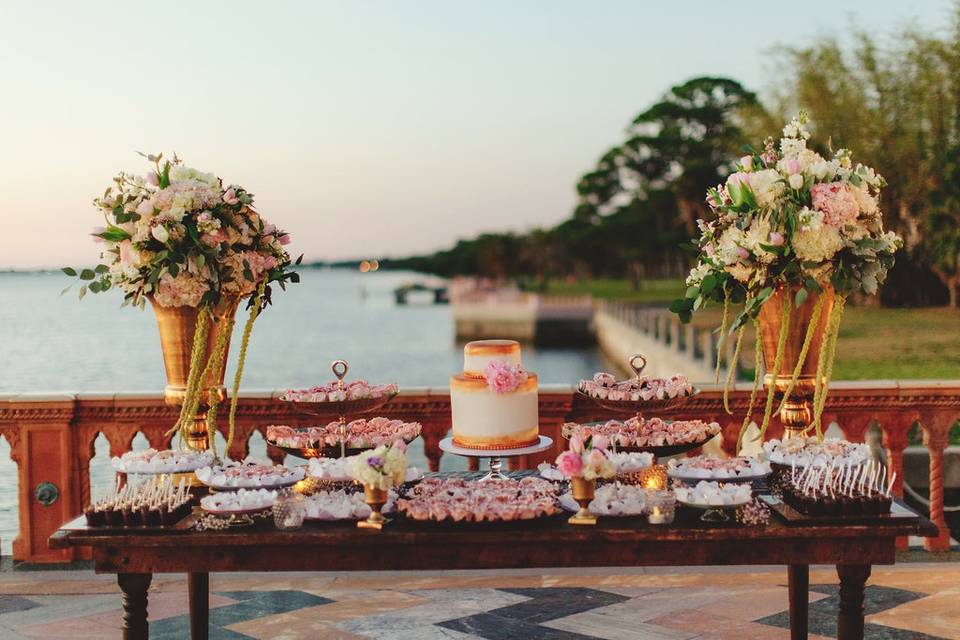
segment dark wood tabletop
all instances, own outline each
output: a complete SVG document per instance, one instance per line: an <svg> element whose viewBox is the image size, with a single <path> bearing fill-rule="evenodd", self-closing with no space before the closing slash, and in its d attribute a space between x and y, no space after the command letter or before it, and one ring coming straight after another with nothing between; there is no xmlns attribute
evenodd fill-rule
<svg viewBox="0 0 960 640"><path fill-rule="evenodd" d="M792 638L806 638L809 564L836 564L840 582L839 639L862 639L864 586L873 565L895 562L897 536L936 536L937 527L921 516L909 523L841 524L787 524L772 513L769 525L745 526L733 522L716 524L699 521L700 511L677 506L677 520L671 525L650 525L642 517L605 517L594 526L570 526L565 515L527 522L472 524L429 524L397 518L381 530L358 529L354 523L307 523L298 531L278 531L270 521L230 530L147 532L132 530L108 531L86 528L81 516L50 537L51 547L90 546L97 572L116 573L122 590L126 638L148 638L147 593L153 573L187 573L189 577L192 638L206 638L208 615L208 581L210 572L255 571L329 571L495 569L546 567L729 565L787 565Z"/></svg>

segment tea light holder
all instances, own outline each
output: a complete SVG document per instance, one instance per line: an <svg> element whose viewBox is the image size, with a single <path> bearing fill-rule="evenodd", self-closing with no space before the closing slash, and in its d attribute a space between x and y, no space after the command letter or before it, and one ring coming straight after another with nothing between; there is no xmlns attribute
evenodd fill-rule
<svg viewBox="0 0 960 640"><path fill-rule="evenodd" d="M272 509L276 528L280 530L295 530L301 528L305 519L307 510L306 500L303 494L291 489L284 489L278 495Z"/></svg>
<svg viewBox="0 0 960 640"><path fill-rule="evenodd" d="M674 521L676 505L676 498L672 491L666 490L647 490L647 503L649 511L647 519L650 525L670 524Z"/></svg>
<svg viewBox="0 0 960 640"><path fill-rule="evenodd" d="M666 490L668 478L665 465L655 464L639 472L637 485L638 484L649 490L657 491Z"/></svg>

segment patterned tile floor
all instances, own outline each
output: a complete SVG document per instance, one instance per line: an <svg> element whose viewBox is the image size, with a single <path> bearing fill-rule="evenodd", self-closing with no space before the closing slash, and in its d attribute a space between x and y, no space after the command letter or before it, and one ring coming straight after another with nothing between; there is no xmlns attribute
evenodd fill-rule
<svg viewBox="0 0 960 640"><path fill-rule="evenodd" d="M211 637L221 639L348 639L371 638L403 640L459 639L464 640L592 640L789 639L784 569L732 568L552 570L410 573L217 574L211 577ZM114 577L75 571L0 571L0 639L102 640L120 637L119 597ZM960 639L960 562L919 562L874 568L866 594L867 638L899 640ZM166 640L189 638L184 578L175 574L154 577L150 595L151 638ZM811 571L811 639L836 637L837 578L833 569L816 567Z"/></svg>

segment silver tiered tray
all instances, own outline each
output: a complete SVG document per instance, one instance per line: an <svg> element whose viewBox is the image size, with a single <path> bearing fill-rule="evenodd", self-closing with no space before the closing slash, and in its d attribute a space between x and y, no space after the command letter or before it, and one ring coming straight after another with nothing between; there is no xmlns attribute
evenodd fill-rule
<svg viewBox="0 0 960 640"><path fill-rule="evenodd" d="M581 396L604 408L620 413L629 414L635 414L638 418L642 417L643 412L653 412L673 410L683 406L694 396L700 393L700 389L695 387L687 395L661 399L653 398L649 400L613 400L595 397L581 390L578 384L576 392ZM639 381L643 370L646 366L648 360L641 354L633 354L627 362L634 373L634 380Z"/></svg>
<svg viewBox="0 0 960 640"><path fill-rule="evenodd" d="M346 446L346 434L347 416L355 416L372 412L383 406L395 397L397 392L374 398L364 398L351 400L315 402L280 399L290 404L301 414L312 416L338 416L341 433L341 441L339 445L331 445L320 447L289 447L280 445L268 439L266 440L268 444L282 450L288 454L305 459L324 457L348 457L373 448L375 446L350 447ZM331 368L340 389L344 388L344 380L349 369L347 361L341 359L333 362Z"/></svg>
<svg viewBox="0 0 960 640"><path fill-rule="evenodd" d="M687 452L703 446L714 438L721 434L716 434L699 441L669 445L627 446L621 446L611 442L611 449L618 452L631 453L650 453L657 457L665 457ZM569 439L573 434L571 428L571 424L564 424L561 433L565 439ZM606 421L592 422L574 425L588 427L606 424Z"/></svg>

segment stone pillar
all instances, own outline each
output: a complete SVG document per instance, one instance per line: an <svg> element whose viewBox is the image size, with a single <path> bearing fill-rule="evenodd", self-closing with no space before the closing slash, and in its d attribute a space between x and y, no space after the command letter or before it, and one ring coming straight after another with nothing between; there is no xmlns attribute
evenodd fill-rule
<svg viewBox="0 0 960 640"><path fill-rule="evenodd" d="M928 413L922 416L921 426L923 427L924 443L930 453L930 486L929 490L930 510L930 519L939 529L939 535L934 538L924 538L924 547L930 551L945 551L949 549L950 539L950 531L945 520L944 505L944 484L943 455L949 439L949 429L953 418L952 414Z"/></svg>

